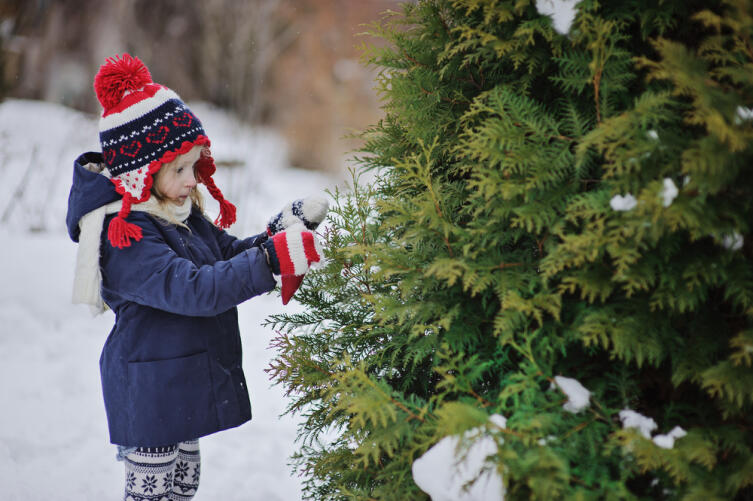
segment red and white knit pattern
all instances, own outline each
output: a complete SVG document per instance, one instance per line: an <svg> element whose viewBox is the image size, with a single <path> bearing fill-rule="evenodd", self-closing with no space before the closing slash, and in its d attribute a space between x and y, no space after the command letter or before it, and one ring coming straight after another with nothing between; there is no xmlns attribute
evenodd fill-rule
<svg viewBox="0 0 753 501"><path fill-rule="evenodd" d="M303 230L303 224L295 229L273 235L272 240L281 278L281 291L283 304L287 304L301 284L304 276L309 269L312 263L316 263L322 260L323 253L318 242L313 233Z"/></svg>
<svg viewBox="0 0 753 501"><path fill-rule="evenodd" d="M109 110L105 110L99 121L99 130L109 130L129 123L137 119L171 99L180 100L180 97L175 92L168 88L159 84L151 83L138 90L126 94L119 105Z"/></svg>
<svg viewBox="0 0 753 501"><path fill-rule="evenodd" d="M289 232L281 233L275 236L275 249L280 265L280 274L283 276L296 276L306 274L312 262L319 262L321 259L321 254L318 243L311 232L305 231L300 233L294 232Z"/></svg>

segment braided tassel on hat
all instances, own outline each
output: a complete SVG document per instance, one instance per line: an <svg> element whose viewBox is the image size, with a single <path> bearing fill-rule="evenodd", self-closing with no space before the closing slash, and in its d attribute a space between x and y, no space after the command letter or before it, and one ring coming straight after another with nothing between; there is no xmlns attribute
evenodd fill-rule
<svg viewBox="0 0 753 501"><path fill-rule="evenodd" d="M123 198L123 201L121 209L116 217L112 219L108 227L108 238L113 246L121 249L130 246L130 238L139 241L142 237L142 231L140 227L132 223L127 222L126 218L130 212L132 202L132 198L130 194L126 193Z"/></svg>
<svg viewBox="0 0 753 501"><path fill-rule="evenodd" d="M213 198L218 201L220 208L220 213L214 223L216 225L222 228L229 228L236 220L236 207L231 203L225 199L222 193L215 184L211 176L216 170L212 157L208 155L204 155L195 168L198 180L204 184Z"/></svg>

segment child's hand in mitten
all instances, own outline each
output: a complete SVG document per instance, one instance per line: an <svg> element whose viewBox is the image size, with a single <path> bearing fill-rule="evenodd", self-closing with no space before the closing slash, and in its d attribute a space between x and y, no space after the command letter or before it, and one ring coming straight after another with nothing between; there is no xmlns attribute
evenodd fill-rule
<svg viewBox="0 0 753 501"><path fill-rule="evenodd" d="M323 220L328 210L328 202L325 198L319 197L307 197L307 198L296 200L285 205L282 210L270 219L267 225L267 234L271 236L295 226L302 224L306 229L314 231Z"/></svg>
<svg viewBox="0 0 753 501"><path fill-rule="evenodd" d="M267 254L270 267L272 273L281 276L282 284L281 290L283 304L287 304L300 285L305 274L313 263L321 261L323 255L320 245L313 232L302 230L302 225L286 231L277 233L262 244Z"/></svg>

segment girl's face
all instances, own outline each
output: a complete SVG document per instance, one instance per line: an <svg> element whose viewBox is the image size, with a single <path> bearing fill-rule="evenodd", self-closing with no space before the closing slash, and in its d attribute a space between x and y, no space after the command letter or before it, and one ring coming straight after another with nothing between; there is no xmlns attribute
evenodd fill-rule
<svg viewBox="0 0 753 501"><path fill-rule="evenodd" d="M200 157L202 146L197 146L188 152L177 157L171 162L163 166L158 172L156 176L156 188L166 199L175 204L182 205L195 187L197 183L194 173L194 165Z"/></svg>

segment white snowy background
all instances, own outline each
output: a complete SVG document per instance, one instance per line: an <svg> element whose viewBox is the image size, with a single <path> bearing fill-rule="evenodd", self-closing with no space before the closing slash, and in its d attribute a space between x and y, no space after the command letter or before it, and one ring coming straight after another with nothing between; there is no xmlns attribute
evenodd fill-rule
<svg viewBox="0 0 753 501"><path fill-rule="evenodd" d="M0 499L4 501L73 500L120 500L123 492L123 464L115 460L115 448L109 441L100 387L98 362L101 348L115 320L111 312L93 318L86 306L70 304L76 246L65 232L65 214L74 158L84 151L99 151L97 119L56 105L34 101L8 100L0 104L0 334ZM267 347L274 333L260 325L268 314L296 308L294 301L284 308L277 292L251 299L238 307L244 350L244 367L252 400L253 420L245 425L201 439L202 469L201 484L195 501L296 500L301 498L301 479L294 475L287 463L295 448L296 419L280 416L286 404L281 388L272 386L264 370L275 353ZM262 232L267 219L279 210L286 201L322 192L341 183L335 178L287 167L284 142L273 132L246 128L225 114L202 103L188 103L202 121L211 140L213 153L220 167L214 179L227 198L238 206L238 220L231 232L241 236ZM218 209L207 194L208 213L215 215Z"/></svg>

